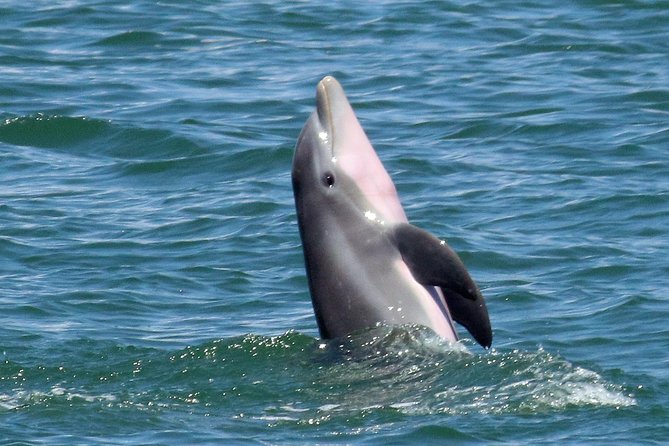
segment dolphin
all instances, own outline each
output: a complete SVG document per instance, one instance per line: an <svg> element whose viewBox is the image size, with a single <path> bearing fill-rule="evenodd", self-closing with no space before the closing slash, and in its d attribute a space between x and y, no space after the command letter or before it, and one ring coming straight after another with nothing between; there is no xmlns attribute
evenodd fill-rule
<svg viewBox="0 0 669 446"><path fill-rule="evenodd" d="M443 241L408 222L393 183L360 125L340 83L333 77L327 76L317 84L316 109L310 116L298 137L292 167L292 180L298 222L311 298L321 337L327 339L343 337L358 331L380 325L419 325L427 327L449 342L459 341L453 321L463 325L478 343L488 349L492 342L492 330L484 298L457 254Z"/></svg>

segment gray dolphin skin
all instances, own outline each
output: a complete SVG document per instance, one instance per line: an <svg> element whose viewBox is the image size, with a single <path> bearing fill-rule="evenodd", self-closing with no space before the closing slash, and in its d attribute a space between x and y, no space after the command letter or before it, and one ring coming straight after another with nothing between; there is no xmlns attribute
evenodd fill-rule
<svg viewBox="0 0 669 446"><path fill-rule="evenodd" d="M326 339L341 337L382 324L394 325L415 324L428 327L448 342L456 342L458 338L453 321L463 325L480 345L488 349L492 342L492 331L484 298L456 253L444 242L427 232L410 224L401 205L394 185L359 123L341 85L329 75L319 82L316 96L317 108L307 121L298 139L292 166L292 178L298 221L311 297L320 333Z"/></svg>

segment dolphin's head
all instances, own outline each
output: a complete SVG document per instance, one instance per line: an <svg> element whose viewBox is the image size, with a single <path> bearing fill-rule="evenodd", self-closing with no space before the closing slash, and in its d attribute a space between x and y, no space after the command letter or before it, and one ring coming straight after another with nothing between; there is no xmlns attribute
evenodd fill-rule
<svg viewBox="0 0 669 446"><path fill-rule="evenodd" d="M296 200L317 202L321 200L333 200L346 198L350 202L354 202L361 212L382 222L405 222L406 218L393 183L378 157L356 117L339 82L331 76L327 76L318 83L316 97L318 106L307 122L299 136L293 161L292 177Z"/></svg>

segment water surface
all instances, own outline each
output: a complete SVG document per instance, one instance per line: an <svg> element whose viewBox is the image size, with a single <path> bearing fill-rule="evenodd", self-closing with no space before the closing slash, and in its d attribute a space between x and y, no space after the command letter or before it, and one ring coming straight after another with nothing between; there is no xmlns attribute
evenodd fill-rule
<svg viewBox="0 0 669 446"><path fill-rule="evenodd" d="M211 2L117 2L99 1L4 3L0 8L0 382L0 440L20 444L227 444L231 443L470 444L660 444L668 437L669 361L666 296L669 288L669 126L668 3L591 1L576 5L456 2ZM483 351L465 335L461 346L446 345L425 330L383 328L343 342L319 342L306 282L289 178L294 142L313 107L316 82L328 73L341 80L369 136L395 182L410 221L445 239L458 251L487 298L495 337L492 351Z"/></svg>

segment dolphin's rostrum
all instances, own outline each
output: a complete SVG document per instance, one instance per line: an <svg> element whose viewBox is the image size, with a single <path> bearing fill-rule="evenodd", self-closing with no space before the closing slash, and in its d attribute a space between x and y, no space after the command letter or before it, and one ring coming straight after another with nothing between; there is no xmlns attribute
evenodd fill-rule
<svg viewBox="0 0 669 446"><path fill-rule="evenodd" d="M336 338L380 324L416 324L429 327L444 339L454 342L458 339L453 320L463 325L482 346L488 348L492 342L492 331L484 299L459 257L447 244L427 232L408 223L393 183L380 161L358 121L338 81L328 75L317 86L317 108L305 125L298 139L292 167L292 178L298 221L312 301L320 333L323 338Z"/></svg>

